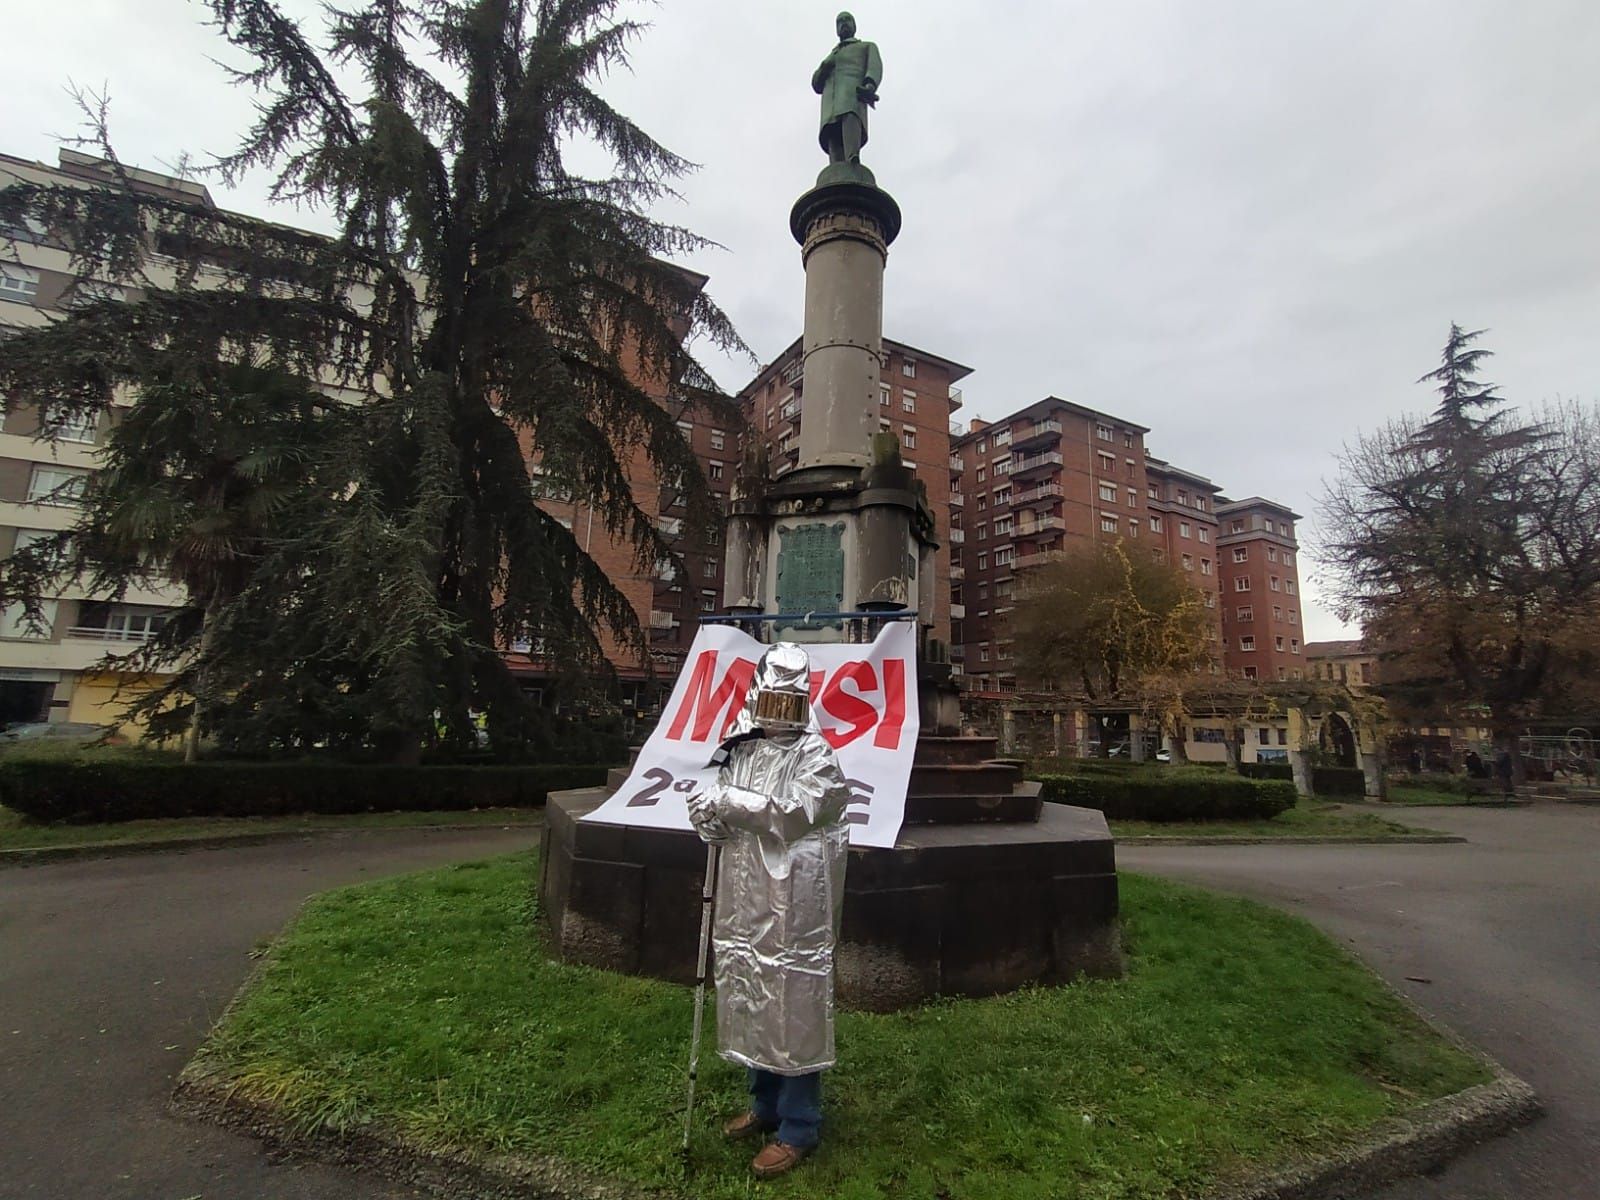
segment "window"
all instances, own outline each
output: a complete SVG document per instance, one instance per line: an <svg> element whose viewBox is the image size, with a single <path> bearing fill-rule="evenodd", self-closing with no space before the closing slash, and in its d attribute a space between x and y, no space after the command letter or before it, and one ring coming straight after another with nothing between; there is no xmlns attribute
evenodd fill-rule
<svg viewBox="0 0 1600 1200"><path fill-rule="evenodd" d="M1134 435L1130 432L1124 432L1124 443L1125 447L1132 448L1134 445Z"/></svg>
<svg viewBox="0 0 1600 1200"><path fill-rule="evenodd" d="M1159 533L1162 531L1162 518L1156 514L1149 517L1149 525L1152 532Z"/></svg>
<svg viewBox="0 0 1600 1200"><path fill-rule="evenodd" d="M1239 546L1241 547L1234 547L1232 553L1232 560L1236 563L1241 563L1247 561L1248 557L1248 547Z"/></svg>
<svg viewBox="0 0 1600 1200"><path fill-rule="evenodd" d="M1207 498L1203 495L1197 495L1195 502L1196 508L1201 511L1206 511L1208 507L1208 503Z"/></svg>
<svg viewBox="0 0 1600 1200"><path fill-rule="evenodd" d="M1268 561L1275 563L1278 561L1278 552L1275 546L1269 545L1266 552Z"/></svg>
<svg viewBox="0 0 1600 1200"><path fill-rule="evenodd" d="M691 421L685 420L679 420L675 423L683 435L687 438L692 438L694 427Z"/></svg>
<svg viewBox="0 0 1600 1200"><path fill-rule="evenodd" d="M1265 745L1269 744L1270 736L1270 730L1265 727L1258 728L1258 740L1261 745Z"/></svg>
<svg viewBox="0 0 1600 1200"><path fill-rule="evenodd" d="M980 491L977 495L977 501L976 506L978 510L984 510L987 506L987 502L988 496Z"/></svg>
<svg viewBox="0 0 1600 1200"><path fill-rule="evenodd" d="M976 452L980 455L987 453L987 439L979 439L976 445Z"/></svg>
<svg viewBox="0 0 1600 1200"><path fill-rule="evenodd" d="M1292 566L1294 563L1294 557L1291 551L1285 550L1283 553L1283 562L1285 566Z"/></svg>
<svg viewBox="0 0 1600 1200"><path fill-rule="evenodd" d="M1236 592L1247 592L1251 590L1250 579L1246 576L1237 576L1234 581L1234 587Z"/></svg>
<svg viewBox="0 0 1600 1200"><path fill-rule="evenodd" d="M1012 529L1013 519L1009 514L1005 516L996 516L993 523L993 529L997 538L1010 533Z"/></svg>
<svg viewBox="0 0 1600 1200"><path fill-rule="evenodd" d="M42 628L37 630L30 628L24 616L23 606L18 602L0 607L0 639L48 640L53 636L58 610L58 602L54 600L41 601L40 612Z"/></svg>
<svg viewBox="0 0 1600 1200"><path fill-rule="evenodd" d="M977 569L980 571L987 570L989 563L989 555L987 550L977 552Z"/></svg>
<svg viewBox="0 0 1600 1200"><path fill-rule="evenodd" d="M1284 637L1280 635L1275 637L1275 650L1282 652L1285 648L1285 641Z"/></svg>
<svg viewBox="0 0 1600 1200"><path fill-rule="evenodd" d="M98 424L98 413L69 413L62 404L52 403L45 406L43 413L43 421L46 427L55 428L63 441L88 444L95 443Z"/></svg>
<svg viewBox="0 0 1600 1200"><path fill-rule="evenodd" d="M1210 540L1208 527L1200 526L1196 529L1198 540L1202 543L1209 543Z"/></svg>
<svg viewBox="0 0 1600 1200"><path fill-rule="evenodd" d="M902 392L902 408L904 412L913 413L916 411L916 393L908 390Z"/></svg>
<svg viewBox="0 0 1600 1200"><path fill-rule="evenodd" d="M1290 623L1297 623L1298 618L1296 609L1290 607L1288 619Z"/></svg>
<svg viewBox="0 0 1600 1200"><path fill-rule="evenodd" d="M48 466L40 464L32 468L27 498L28 502L55 505L76 505L80 503L88 480L88 472Z"/></svg>
<svg viewBox="0 0 1600 1200"><path fill-rule="evenodd" d="M1117 519L1114 515L1102 514L1100 521L1100 528L1102 532L1115 534L1119 528Z"/></svg>
<svg viewBox="0 0 1600 1200"><path fill-rule="evenodd" d="M1191 537L1191 527L1189 522L1185 521L1180 521L1179 526L1179 533L1181 538L1187 539Z"/></svg>
<svg viewBox="0 0 1600 1200"><path fill-rule="evenodd" d="M15 536L13 553L19 552L34 544L51 539L57 536L57 531L26 529L18 529Z"/></svg>
<svg viewBox="0 0 1600 1200"><path fill-rule="evenodd" d="M720 451L725 448L725 432L720 429L712 429L709 434L710 442L710 449Z"/></svg>
<svg viewBox="0 0 1600 1200"><path fill-rule="evenodd" d="M979 600L987 600L990 594L989 589L989 585L987 581L979 581L977 588L977 595Z"/></svg>
<svg viewBox="0 0 1600 1200"><path fill-rule="evenodd" d="M1005 487L998 487L993 490L993 498L995 506L998 507L1009 503L1012 495L1011 488L1007 486Z"/></svg>
<svg viewBox="0 0 1600 1200"><path fill-rule="evenodd" d="M1290 641L1291 653L1296 654L1300 654L1300 644L1298 638L1291 637ZM1365 664L1362 664L1364 672Z"/></svg>
<svg viewBox="0 0 1600 1200"><path fill-rule="evenodd" d="M772 407L768 407L766 411L766 428L770 431L775 424L776 418L776 409Z"/></svg>
<svg viewBox="0 0 1600 1200"><path fill-rule="evenodd" d="M887 433L892 431L892 427L890 421L886 418L880 418L879 423L879 428L880 432ZM785 441L787 444L788 435L785 435Z"/></svg>
<svg viewBox="0 0 1600 1200"><path fill-rule="evenodd" d="M724 476L724 464L717 462L710 462L708 465L708 475L711 480L721 480Z"/></svg>
<svg viewBox="0 0 1600 1200"><path fill-rule="evenodd" d="M1293 579L1285 581L1285 590L1288 594L1292 595L1296 594L1296 583Z"/></svg>
<svg viewBox="0 0 1600 1200"><path fill-rule="evenodd" d="M980 541L987 539L989 526L987 522L981 522L976 527L976 539Z"/></svg>
<svg viewBox="0 0 1600 1200"><path fill-rule="evenodd" d="M1147 495L1150 500L1160 500L1159 489L1154 483L1147 486Z"/></svg>
<svg viewBox="0 0 1600 1200"><path fill-rule="evenodd" d="M987 643L980 644L979 651L979 658L981 662L986 662L990 661L990 649Z"/></svg>
<svg viewBox="0 0 1600 1200"><path fill-rule="evenodd" d="M992 463L993 472L996 477L1010 473L1012 468L1012 461L1008 458L997 460Z"/></svg>
<svg viewBox="0 0 1600 1200"><path fill-rule="evenodd" d="M1242 673L1245 679L1254 680L1257 678L1257 669L1253 666L1245 666Z"/></svg>
<svg viewBox="0 0 1600 1200"><path fill-rule="evenodd" d="M1212 575L1212 561L1208 558L1201 558L1201 573L1208 576Z"/></svg>
<svg viewBox="0 0 1600 1200"><path fill-rule="evenodd" d="M1004 428L997 431L993 436L994 444L997 448L1010 445L1012 441L1012 431L1008 428Z"/></svg>
<svg viewBox="0 0 1600 1200"><path fill-rule="evenodd" d="M716 594L715 590L709 589L701 590L700 597L700 607L702 611L709 612L713 612L716 607Z"/></svg>
<svg viewBox="0 0 1600 1200"><path fill-rule="evenodd" d="M890 406L891 402L891 390L888 384L880 384L880 406L886 408Z"/></svg>
<svg viewBox="0 0 1600 1200"><path fill-rule="evenodd" d="M1116 489L1114 485L1103 482L1099 484L1099 497L1102 502L1115 503L1117 496Z"/></svg>
<svg viewBox="0 0 1600 1200"><path fill-rule="evenodd" d="M1190 507L1190 498L1187 491L1180 489L1177 493L1177 501L1180 506L1186 507Z"/></svg>
<svg viewBox="0 0 1600 1200"><path fill-rule="evenodd" d="M1278 680L1286 680L1286 670L1282 665L1277 668ZM1282 740L1281 732L1280 735L1280 744Z"/></svg>
<svg viewBox="0 0 1600 1200"><path fill-rule="evenodd" d="M1192 556L1184 553L1181 557L1182 568L1186 571L1194 571L1194 562Z"/></svg>
<svg viewBox="0 0 1600 1200"><path fill-rule="evenodd" d="M1215 593L1207 592L1205 596L1205 608L1212 609L1216 607L1216 598Z"/></svg>
<svg viewBox="0 0 1600 1200"><path fill-rule="evenodd" d="M1253 606L1241 606L1236 609L1236 619L1241 622L1249 622L1253 620Z"/></svg>
<svg viewBox="0 0 1600 1200"><path fill-rule="evenodd" d="M1101 473L1109 475L1113 473L1115 468L1115 458L1111 455L1100 453L1097 459Z"/></svg>
<svg viewBox="0 0 1600 1200"><path fill-rule="evenodd" d="M1279 577L1275 576L1271 576L1269 579L1269 586L1272 591L1277 592L1281 590L1281 583Z"/></svg>
<svg viewBox="0 0 1600 1200"><path fill-rule="evenodd" d="M916 439L916 429L911 426L902 426L902 436L901 438L902 446L907 449L915 449L917 444Z"/></svg>
<svg viewBox="0 0 1600 1200"><path fill-rule="evenodd" d="M1002 547L996 549L994 555L994 559L996 566L1009 564L1014 561L1015 553L1014 548L1010 547ZM1009 588L1006 593L1000 594L1008 594Z"/></svg>
<svg viewBox="0 0 1600 1200"><path fill-rule="evenodd" d="M995 595L997 599L1009 598L1013 591L1013 582L1009 579L997 580L995 587ZM1002 561L1009 562L1013 553L1009 548L1003 551L997 551L996 556L997 563ZM1005 557L1002 560L1002 553Z"/></svg>
<svg viewBox="0 0 1600 1200"><path fill-rule="evenodd" d="M977 466L975 474L976 482L980 483L985 482L987 475L986 468L982 466Z"/></svg>
<svg viewBox="0 0 1600 1200"><path fill-rule="evenodd" d="M916 363L910 359L902 361L902 376L908 378L916 378Z"/></svg>
<svg viewBox="0 0 1600 1200"><path fill-rule="evenodd" d="M1230 524L1230 533L1242 533L1245 529L1245 525L1243 520L1233 520Z"/></svg>
<svg viewBox="0 0 1600 1200"><path fill-rule="evenodd" d="M1129 487L1126 494L1128 507L1138 508L1138 494L1135 488Z"/></svg>
<svg viewBox="0 0 1600 1200"><path fill-rule="evenodd" d="M718 567L715 559L707 557L703 564L703 575L708 578L714 578L717 574Z"/></svg>
<svg viewBox="0 0 1600 1200"><path fill-rule="evenodd" d="M38 271L12 263L0 263L0 299L25 304L31 304L38 291L40 275Z"/></svg>
<svg viewBox="0 0 1600 1200"><path fill-rule="evenodd" d="M1099 440L1110 442L1114 441L1114 434L1113 429L1109 426L1101 424L1097 424L1096 429L1096 435Z"/></svg>
<svg viewBox="0 0 1600 1200"><path fill-rule="evenodd" d="M1137 538L1139 531L1139 522L1137 518L1128 518L1128 536L1131 538Z"/></svg>
<svg viewBox="0 0 1600 1200"><path fill-rule="evenodd" d="M1274 524L1273 520L1269 518L1265 518L1263 521L1263 525L1266 531L1270 533L1275 532Z"/></svg>

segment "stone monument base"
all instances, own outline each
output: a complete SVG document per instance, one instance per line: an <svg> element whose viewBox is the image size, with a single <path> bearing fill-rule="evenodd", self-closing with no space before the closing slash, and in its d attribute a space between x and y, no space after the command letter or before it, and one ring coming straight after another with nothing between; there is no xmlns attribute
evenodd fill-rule
<svg viewBox="0 0 1600 1200"><path fill-rule="evenodd" d="M939 995L982 996L1008 992L1030 983L1066 983L1080 974L1110 978L1122 974L1114 843L1100 812L1047 803L1035 820L975 820L957 824L906 824L894 849L851 849L847 871L837 982L839 1002L848 1008L893 1011ZM541 914L557 954L567 961L683 983L693 983L706 848L694 833L579 822L609 794L601 787L550 795L541 862Z"/></svg>

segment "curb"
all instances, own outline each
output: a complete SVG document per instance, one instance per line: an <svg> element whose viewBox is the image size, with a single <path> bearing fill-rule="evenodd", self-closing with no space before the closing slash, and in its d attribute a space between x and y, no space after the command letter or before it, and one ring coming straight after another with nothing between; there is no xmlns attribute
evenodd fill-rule
<svg viewBox="0 0 1600 1200"><path fill-rule="evenodd" d="M1362 837L1343 837L1324 835L1269 837L1236 836L1192 837L1159 835L1130 837L1114 837L1117 847L1152 846L1227 846L1250 845L1342 845L1350 846L1406 844L1461 844L1469 842L1465 836L1438 834L1417 834L1378 835Z"/></svg>
<svg viewBox="0 0 1600 1200"><path fill-rule="evenodd" d="M119 857L179 850L207 850L336 835L374 834L426 831L488 831L527 827L533 830L542 827L542 818L538 821L506 823L447 824L371 827L328 827L136 841L86 843L61 846L33 847L0 850L0 867L38 865L61 860Z"/></svg>

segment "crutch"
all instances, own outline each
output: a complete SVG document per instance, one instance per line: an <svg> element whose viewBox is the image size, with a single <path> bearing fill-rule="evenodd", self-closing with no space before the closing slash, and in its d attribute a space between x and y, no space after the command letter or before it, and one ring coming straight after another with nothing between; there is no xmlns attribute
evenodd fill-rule
<svg viewBox="0 0 1600 1200"><path fill-rule="evenodd" d="M686 1170L689 1164L692 1122L702 1028L717 872L720 861L720 846L712 842L707 848L706 870L702 892L702 908L690 1053L689 1058L686 1106L682 1147L683 1162Z"/></svg>

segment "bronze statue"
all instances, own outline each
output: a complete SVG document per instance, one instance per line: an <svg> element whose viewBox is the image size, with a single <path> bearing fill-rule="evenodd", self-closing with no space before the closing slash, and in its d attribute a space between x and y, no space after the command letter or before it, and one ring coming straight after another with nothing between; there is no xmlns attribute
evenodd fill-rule
<svg viewBox="0 0 1600 1200"><path fill-rule="evenodd" d="M856 22L849 12L841 12L835 20L839 42L812 76L812 89L822 96L819 140L831 163L859 164L861 147L868 141L868 109L876 104L878 87L882 76L881 57L875 43L856 39Z"/></svg>

